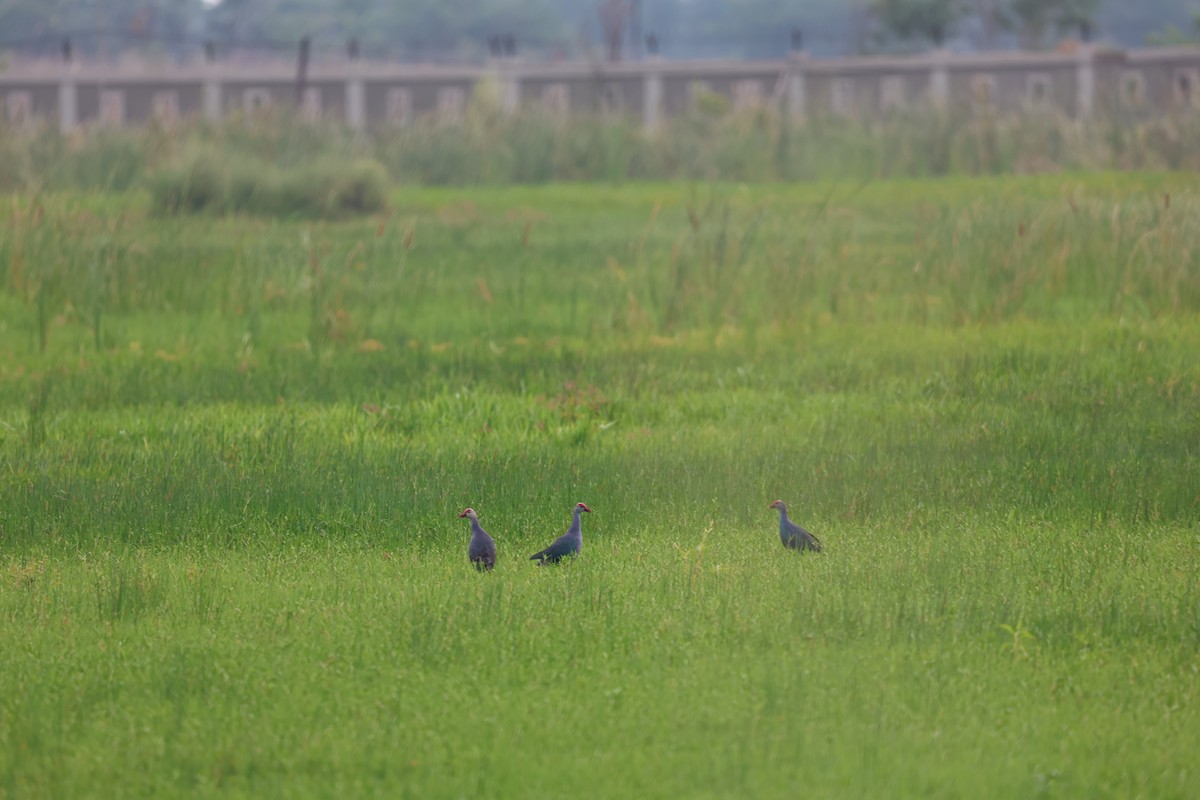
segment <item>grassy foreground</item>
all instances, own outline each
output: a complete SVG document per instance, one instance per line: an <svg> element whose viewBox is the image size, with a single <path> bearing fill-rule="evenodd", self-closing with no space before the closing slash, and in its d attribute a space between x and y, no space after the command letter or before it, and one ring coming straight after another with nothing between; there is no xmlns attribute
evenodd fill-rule
<svg viewBox="0 0 1200 800"><path fill-rule="evenodd" d="M655 186L401 192L387 218L330 224L148 217L144 195L13 197L2 220L0 324L0 797L229 796L792 796L1195 797L1200 787L1200 360L1200 202L1185 176L1104 176L776 187ZM524 559L563 529L576 500L589 503L583 556L568 567L539 570ZM820 557L784 553L768 503L781 496L827 546ZM478 576L466 566L463 506L473 505L501 547L496 572Z"/></svg>

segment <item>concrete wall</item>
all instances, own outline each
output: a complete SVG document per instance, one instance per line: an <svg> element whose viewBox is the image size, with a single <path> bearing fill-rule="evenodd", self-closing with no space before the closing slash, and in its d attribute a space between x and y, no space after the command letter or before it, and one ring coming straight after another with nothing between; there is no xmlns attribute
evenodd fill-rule
<svg viewBox="0 0 1200 800"><path fill-rule="evenodd" d="M480 67L403 66L349 62L313 66L299 102L304 119L341 120L354 127L404 124L434 114L449 121L460 118L482 82L497 95L504 109L541 108L556 114L602 113L639 119L652 128L664 117L686 113L705 92L720 95L734 108L775 107L801 116L866 117L899 112L926 102L967 113L989 110L1005 113L1049 108L1073 117L1115 112L1160 113L1200 107L1200 49L1186 48L1123 50L1083 47L1072 53L1007 53L960 55L940 52L914 57L814 59L799 53L786 60L754 62L650 60L613 65L572 63L528 64L509 59ZM65 131L80 125L167 122L189 117L214 118L298 103L295 69L285 64L250 68L225 63L153 71L77 65L14 67L0 75L0 96L7 125L22 125L38 119L55 121Z"/></svg>

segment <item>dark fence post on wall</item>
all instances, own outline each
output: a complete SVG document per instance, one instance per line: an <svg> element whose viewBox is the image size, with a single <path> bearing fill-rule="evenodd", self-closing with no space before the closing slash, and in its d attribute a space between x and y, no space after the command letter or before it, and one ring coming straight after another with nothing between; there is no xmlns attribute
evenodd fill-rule
<svg viewBox="0 0 1200 800"><path fill-rule="evenodd" d="M793 28L791 34L790 50L787 60L785 78L786 82L785 93L787 114L793 119L798 120L805 116L807 109L807 66L808 58L803 49L803 31L799 28Z"/></svg>
<svg viewBox="0 0 1200 800"><path fill-rule="evenodd" d="M305 36L300 39L298 49L296 88L295 102L298 109L301 107L304 101L304 97L307 81L310 53L311 40L309 36Z"/></svg>
<svg viewBox="0 0 1200 800"><path fill-rule="evenodd" d="M643 29L643 13L641 0L630 0L627 31L629 35L631 55L633 59L637 59L646 53L640 51L644 42L642 33Z"/></svg>

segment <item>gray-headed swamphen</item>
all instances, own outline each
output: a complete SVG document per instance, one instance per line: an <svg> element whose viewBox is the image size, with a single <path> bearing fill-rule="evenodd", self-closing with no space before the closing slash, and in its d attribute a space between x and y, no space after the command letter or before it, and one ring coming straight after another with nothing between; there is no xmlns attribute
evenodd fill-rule
<svg viewBox="0 0 1200 800"><path fill-rule="evenodd" d="M802 551L809 550L816 552L822 552L822 546L818 539L806 530L792 522L788 517L786 506L782 500L777 500L768 508L780 510L780 522L779 529L781 541L785 547Z"/></svg>
<svg viewBox="0 0 1200 800"><path fill-rule="evenodd" d="M557 538L545 549L531 556L531 560L539 560L539 566L549 563L556 563L566 556L574 557L579 553L582 547L581 516L583 512L591 513L591 509L584 503L580 502L575 507L571 526L565 533Z"/></svg>
<svg viewBox="0 0 1200 800"><path fill-rule="evenodd" d="M495 541L479 524L477 512L472 508L466 508L458 517L463 518L468 518L470 522L471 537L468 549L468 554L470 561L479 571L491 570L495 564L497 553Z"/></svg>

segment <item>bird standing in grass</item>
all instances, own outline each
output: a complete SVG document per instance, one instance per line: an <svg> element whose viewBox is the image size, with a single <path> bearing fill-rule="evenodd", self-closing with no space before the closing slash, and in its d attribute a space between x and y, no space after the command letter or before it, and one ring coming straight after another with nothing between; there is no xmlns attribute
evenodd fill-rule
<svg viewBox="0 0 1200 800"><path fill-rule="evenodd" d="M780 523L779 528L781 541L785 547L802 551L809 550L816 552L822 552L822 545L813 535L803 528L797 525L788 518L787 509L782 500L777 500L768 508L780 510Z"/></svg>
<svg viewBox="0 0 1200 800"><path fill-rule="evenodd" d="M471 562L479 571L491 570L495 564L497 552L494 540L480 525L476 511L471 508L466 508L458 517L463 518L468 518L470 523L471 537L468 549L468 555Z"/></svg>
<svg viewBox="0 0 1200 800"><path fill-rule="evenodd" d="M571 526L565 533L557 538L545 549L531 556L531 560L539 560L539 566L549 563L557 563L565 556L575 557L580 551L582 546L581 519L581 513L593 511L584 503L580 502L575 507Z"/></svg>

